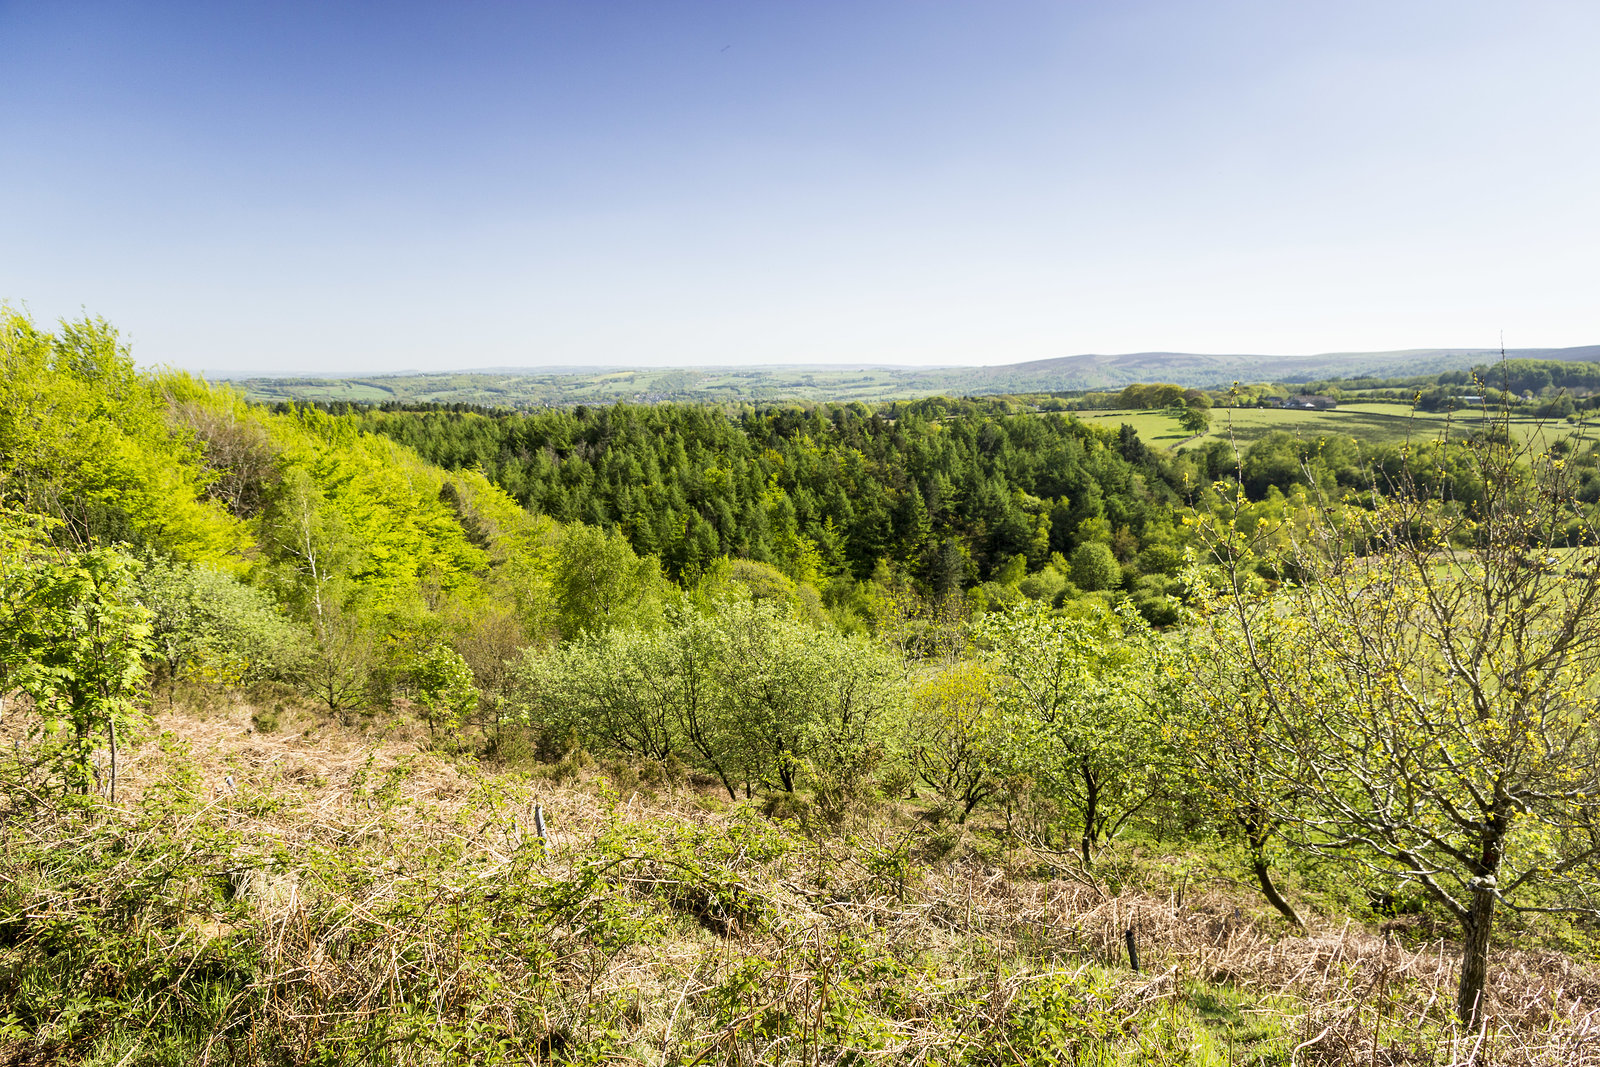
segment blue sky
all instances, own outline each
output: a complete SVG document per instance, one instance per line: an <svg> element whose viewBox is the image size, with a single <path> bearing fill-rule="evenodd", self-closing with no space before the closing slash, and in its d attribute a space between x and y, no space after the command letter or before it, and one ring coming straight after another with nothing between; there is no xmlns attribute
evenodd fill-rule
<svg viewBox="0 0 1600 1067"><path fill-rule="evenodd" d="M1582 2L917 2L559 3L144 3L0 0L0 297L44 319L100 313L123 330L141 361L228 372L370 371L477 367L835 362L994 364L1080 353L1157 350L1302 353L1474 345L1561 346L1600 342L1600 3Z"/></svg>

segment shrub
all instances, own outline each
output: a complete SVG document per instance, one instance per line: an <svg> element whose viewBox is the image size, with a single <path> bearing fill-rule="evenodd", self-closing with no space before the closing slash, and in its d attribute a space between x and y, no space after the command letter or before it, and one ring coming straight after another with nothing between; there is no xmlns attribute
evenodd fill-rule
<svg viewBox="0 0 1600 1067"><path fill-rule="evenodd" d="M1122 571L1110 547L1099 542L1091 541L1079 545L1070 556L1073 583L1085 591L1103 591L1117 588L1122 583Z"/></svg>

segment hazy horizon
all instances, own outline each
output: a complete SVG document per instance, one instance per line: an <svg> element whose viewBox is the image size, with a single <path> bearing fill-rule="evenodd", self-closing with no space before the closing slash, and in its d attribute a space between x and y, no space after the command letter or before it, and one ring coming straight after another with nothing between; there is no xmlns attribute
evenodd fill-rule
<svg viewBox="0 0 1600 1067"><path fill-rule="evenodd" d="M470 366L432 371L413 367L363 371L303 369L245 369L215 371L205 368L189 368L217 380L272 379L368 379L448 374L493 375L581 375L597 373L670 371L695 372L742 371L789 371L812 370L834 372L853 370L939 371L978 369L1000 369L1060 359L1089 359L1113 361L1126 358L1166 356L1227 360L1259 360L1265 363L1301 360L1336 359L1363 360L1389 356L1404 358L1456 352L1489 355L1498 350L1489 346L1436 346L1430 348L1360 352L1285 353L1206 353L1163 351L1123 353L1085 353L1018 363L963 364L953 363L935 364L851 362L820 363L814 362L680 365L610 364L526 366ZM1583 349L1596 349L1595 357L1600 359L1600 345L1504 349L1511 358L1520 358L1529 353L1558 353Z"/></svg>

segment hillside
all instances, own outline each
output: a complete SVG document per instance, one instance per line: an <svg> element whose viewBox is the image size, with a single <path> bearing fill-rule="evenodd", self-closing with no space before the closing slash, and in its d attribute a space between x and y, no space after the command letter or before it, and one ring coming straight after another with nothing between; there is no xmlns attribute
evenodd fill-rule
<svg viewBox="0 0 1600 1067"><path fill-rule="evenodd" d="M363 733L299 710L262 729L260 709L241 702L223 710L161 714L148 742L129 752L124 807L81 814L9 808L0 820L0 901L9 943L0 947L0 1062L15 1064L619 1064L928 1062L973 1067L1106 1063L1206 1067L1494 1062L1509 1067L1591 1067L1600 1060L1593 1009L1600 973L1559 952L1523 947L1502 952L1491 1027L1481 1034L1440 1018L1451 991L1453 950L1420 914L1357 921L1314 912L1297 933L1231 878L1228 857L1153 844L1111 849L1092 873L1055 854L1009 846L1001 819L932 823L900 803L840 836L815 835L794 815L775 819L674 776L642 781L627 764L579 767L461 760L434 753L414 724Z"/></svg>
<svg viewBox="0 0 1600 1067"><path fill-rule="evenodd" d="M1372 353L1341 353L1310 356L1208 355L1157 352L1109 356L1080 355L1003 366L942 368L794 366L736 368L500 370L343 377L240 377L236 382L250 399L266 402L285 400L347 401L366 404L467 404L519 408L624 402L765 403L779 401L869 402L937 395L995 395L1119 388L1135 382L1164 381L1199 388L1224 388L1236 381L1304 382L1339 377L1421 375L1468 368L1500 358L1498 349L1433 349ZM1600 360L1600 345L1574 348L1507 350L1511 359Z"/></svg>
<svg viewBox="0 0 1600 1067"><path fill-rule="evenodd" d="M1262 421L1256 440L1153 449L1135 425L991 398L807 406L591 405L526 413L248 405L238 393L173 372L141 373L111 325L92 318L46 330L6 309L0 332L0 1064L105 1067L524 1064L1039 1065L1491 1062L1519 1067L1600 1064L1591 999L1600 993L1600 733L1589 712L1600 693L1600 449L1490 424L1460 439L1371 444L1337 433L1300 437ZM1182 426L1202 399L1170 384L1131 390Z"/></svg>

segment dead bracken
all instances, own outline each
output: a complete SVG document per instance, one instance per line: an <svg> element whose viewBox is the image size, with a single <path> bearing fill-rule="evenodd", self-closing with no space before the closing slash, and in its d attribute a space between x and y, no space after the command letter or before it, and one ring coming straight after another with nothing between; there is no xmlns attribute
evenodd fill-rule
<svg viewBox="0 0 1600 1067"><path fill-rule="evenodd" d="M365 735L304 714L271 735L251 731L248 707L218 715L170 714L128 756L120 805L32 805L16 790L6 822L0 987L30 1035L9 1035L2 1062L101 1061L110 1048L134 1057L147 1026L184 1036L194 1063L304 1063L335 1039L356 1059L399 1063L600 1061L634 1063L1027 1063L1600 1064L1600 970L1559 952L1497 950L1485 1028L1463 1033L1450 1006L1459 952L1443 940L1401 944L1394 931L1311 916L1300 935L1220 873L1169 866L1147 849L1107 858L1094 875L1057 857L984 849L979 827L941 859L902 863L928 825L888 806L837 835L810 836L681 782L620 795L597 773L563 785L543 774L434 756L420 748L420 726ZM30 994L22 987L58 965L82 968L77 997ZM1128 969L1124 939L1133 930L1143 970ZM550 824L548 845L532 832L536 802Z"/></svg>

